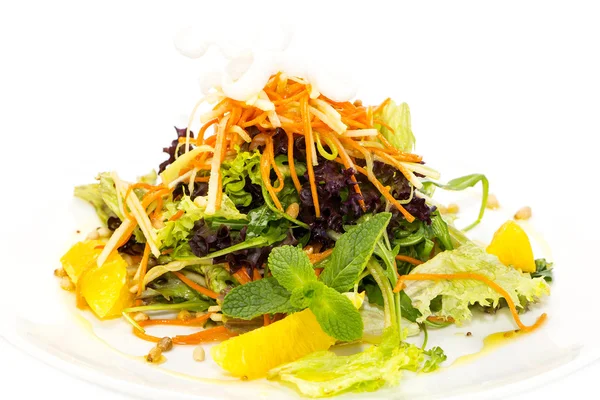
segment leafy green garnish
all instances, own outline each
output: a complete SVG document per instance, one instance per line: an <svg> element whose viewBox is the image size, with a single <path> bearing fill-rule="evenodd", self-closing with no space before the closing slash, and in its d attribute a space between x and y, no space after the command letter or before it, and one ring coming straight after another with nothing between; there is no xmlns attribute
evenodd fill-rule
<svg viewBox="0 0 600 400"><path fill-rule="evenodd" d="M485 175L481 174L471 174L451 180L446 184L430 181L423 182L424 188L425 191L431 193L434 185L445 190L456 191L461 191L474 186L481 181L482 187L482 200L477 220L463 229L463 231L467 231L473 228L479 224L483 218L486 207L489 190L489 182Z"/></svg>
<svg viewBox="0 0 600 400"><path fill-rule="evenodd" d="M403 103L398 106L392 99L380 112L375 114L375 118L381 121L394 130L392 131L383 125L375 124L376 129L378 129L393 146L402 151L411 152L415 145L415 138L411 126L411 117L409 107L407 103Z"/></svg>
<svg viewBox="0 0 600 400"><path fill-rule="evenodd" d="M530 274L532 278L537 278L542 277L547 282L552 282L553 278L553 273L552 269L553 263L547 261L543 258L535 260L536 271Z"/></svg>
<svg viewBox="0 0 600 400"><path fill-rule="evenodd" d="M277 281L284 287L291 292L298 288L302 288L308 283L318 281L313 268L308 257L305 252L295 247L289 246L282 246L272 250L268 259L268 265L271 272Z"/></svg>
<svg viewBox="0 0 600 400"><path fill-rule="evenodd" d="M338 340L345 341L351 341L361 339L363 331L363 322L359 312L347 297L339 293L334 289L326 286L320 282L315 282L309 290L313 290L313 296L309 299L308 308L312 311L324 332Z"/></svg>
<svg viewBox="0 0 600 400"><path fill-rule="evenodd" d="M366 265L374 251L377 243L384 232L391 217L391 213L379 213L368 220L354 227L349 231L342 235L336 244L329 261L326 266L321 275L321 279L327 286L331 287L340 292L344 292L353 287Z"/></svg>
<svg viewBox="0 0 600 400"><path fill-rule="evenodd" d="M290 304L290 292L280 285L274 277L268 277L263 279L251 282L233 289L225 298L222 307L223 314L235 318L249 320L265 314L284 313L290 313L298 310Z"/></svg>
<svg viewBox="0 0 600 400"><path fill-rule="evenodd" d="M476 273L485 276L492 280L505 290L518 307L522 305L520 299L530 302L535 301L542 296L549 294L549 288L546 282L541 278L531 278L529 274L523 273L514 268L503 265L496 256L491 255L475 244L469 242L456 249L440 253L430 260L416 267L411 273L437 274ZM404 290L422 315L416 321L422 322L431 315L435 315L447 319L451 317L459 324L471 318L470 306L477 303L485 307L492 305L497 306L502 296L483 282L476 280L468 279L464 280L450 280L430 281L426 280L412 281L407 281ZM437 312L431 311L432 301L441 296L441 309Z"/></svg>
<svg viewBox="0 0 600 400"><path fill-rule="evenodd" d="M440 364L444 362L448 358L440 347L436 346L424 352L425 355L429 356L429 359L426 360L421 370L423 372L427 373L432 372L436 370L440 367Z"/></svg>
<svg viewBox="0 0 600 400"><path fill-rule="evenodd" d="M440 348L434 348L426 352L413 345L404 343L399 346L399 334L396 329L386 329L381 344L377 346L373 346L362 352L348 356L339 356L329 351L316 352L294 362L280 366L268 372L267 379L275 379L292 384L304 395L311 397L327 397L348 392L370 392L385 386L393 386L398 384L403 370L418 372L430 372L438 368L439 364L446 358Z"/></svg>
<svg viewBox="0 0 600 400"><path fill-rule="evenodd" d="M260 184L261 180L260 175L260 153L257 151L252 153L248 152L238 152L236 156L233 160L223 162L221 166L222 183L224 192L232 199L236 206L241 206L245 207L249 206L252 200L252 196L245 189L247 176L253 184Z"/></svg>

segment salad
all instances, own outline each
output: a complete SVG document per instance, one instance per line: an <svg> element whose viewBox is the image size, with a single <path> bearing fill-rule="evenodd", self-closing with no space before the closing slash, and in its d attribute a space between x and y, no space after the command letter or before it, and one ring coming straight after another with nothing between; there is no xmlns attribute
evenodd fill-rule
<svg viewBox="0 0 600 400"><path fill-rule="evenodd" d="M484 175L473 174L442 183L438 173L413 152L415 144L408 105L387 99L377 106L364 106L361 101L333 101L304 79L281 73L273 74L259 92L244 102L226 95L218 86L202 101L211 104L211 110L199 116L200 130L176 129L176 137L164 151L169 157L154 171L130 183L114 172L100 173L93 184L75 187L75 195L94 206L102 226L63 255L61 269L55 271L65 289L74 291L78 307L90 309L100 319L123 317L132 327L132 333L153 344L146 361L157 362L174 346L196 345L193 355L198 362L205 358L203 344L218 342L210 347L210 356L227 374L244 379L266 378L293 386L304 396L321 397L352 391L369 391L398 384L403 371L427 373L438 369L446 357L442 348L411 345L405 339L429 330L468 323L476 309L491 311L508 307L514 319L515 329L529 333L545 321L543 313L531 327L521 322L519 315L550 292L551 264L542 259L535 260L527 234L512 219L499 228L487 249L469 240L464 233L481 222L488 200L488 181ZM435 189L461 191L481 184L483 192L478 219L462 230L454 225L455 213L433 200ZM149 326L171 325L195 327L195 333L168 337L152 336ZM369 343L367 350L348 356L337 356L330 348L345 343ZM197 120L197 104L188 125Z"/></svg>

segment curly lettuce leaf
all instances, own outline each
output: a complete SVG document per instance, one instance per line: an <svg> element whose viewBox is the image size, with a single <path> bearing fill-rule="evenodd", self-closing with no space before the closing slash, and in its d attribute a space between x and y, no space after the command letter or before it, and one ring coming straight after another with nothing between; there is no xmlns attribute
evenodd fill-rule
<svg viewBox="0 0 600 400"><path fill-rule="evenodd" d="M268 379L275 379L295 385L299 392L306 396L313 397L324 397L336 395L345 392L369 392L374 391L384 386L393 386L398 384L403 370L418 371L422 370L425 359L425 353L414 345L404 344L398 346L399 339L397 330L387 329L381 344L377 346L373 346L362 352L348 356L339 356L329 351L316 352L294 362L276 368L268 372Z"/></svg>
<svg viewBox="0 0 600 400"><path fill-rule="evenodd" d="M436 274L477 273L487 277L506 290L517 306L523 308L521 301L530 302L535 302L541 297L550 293L549 285L541 278L531 278L529 274L523 273L514 268L503 265L496 256L488 254L485 250L469 242L455 250L442 252L429 261L416 267L410 274ZM438 281L420 280L418 281L405 281L406 286L404 290L421 314L416 322L422 322L432 315L447 318L452 317L458 325L469 320L473 316L469 307L477 303L485 307L491 306L496 307L502 296L482 282L475 280L442 280ZM442 300L441 309L434 312L431 308L431 301L439 296Z"/></svg>
<svg viewBox="0 0 600 400"><path fill-rule="evenodd" d="M241 206L245 207L249 206L252 200L251 194L244 189L246 184L247 176L253 184L261 184L260 163L260 153L257 151L252 153L248 152L238 152L237 156L233 160L224 162L221 167L222 180L223 190L231 199L236 206Z"/></svg>
<svg viewBox="0 0 600 400"><path fill-rule="evenodd" d="M199 195L194 202L189 196L184 196L180 201L168 203L165 206L166 210L164 216L167 220L181 210L185 212L178 220L166 222L164 227L158 231L158 238L163 248L171 248L188 239L195 222L205 217L206 204L205 197ZM246 215L239 212L230 198L225 194L223 194L220 209L210 216L210 218L223 218L229 220L247 220Z"/></svg>
<svg viewBox="0 0 600 400"><path fill-rule="evenodd" d="M393 146L402 151L410 152L414 149L415 143L415 138L411 128L411 118L409 106L405 103L398 105L391 99L388 104L379 112L375 114L375 119L381 120L386 125L375 124L375 126ZM388 129L389 126L392 130Z"/></svg>

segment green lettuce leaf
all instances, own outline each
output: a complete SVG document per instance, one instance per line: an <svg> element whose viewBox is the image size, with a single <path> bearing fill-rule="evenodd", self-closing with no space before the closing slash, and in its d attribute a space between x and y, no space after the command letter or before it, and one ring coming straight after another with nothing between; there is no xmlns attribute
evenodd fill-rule
<svg viewBox="0 0 600 400"><path fill-rule="evenodd" d="M206 287L216 293L221 293L229 287L235 286L235 280L227 270L220 265L202 265L197 267L202 273L205 277L206 281Z"/></svg>
<svg viewBox="0 0 600 400"><path fill-rule="evenodd" d="M164 227L158 231L158 236L159 242L163 248L169 248L174 247L183 241L187 240L193 227L195 222L205 217L206 203L201 200L205 198L201 196L194 201L188 196L184 196L180 201L167 203L165 206L166 210L164 216L167 220L181 210L185 212L178 220L166 222ZM210 218L224 218L230 220L244 220L247 218L245 214L240 213L231 199L225 194L223 194L220 209L210 216Z"/></svg>
<svg viewBox="0 0 600 400"><path fill-rule="evenodd" d="M350 391L359 392L369 392L374 391L384 386L393 386L398 384L403 370L420 371L425 360L424 351L412 345L405 344L398 346L398 334L396 330L390 329L385 332L383 341L380 345L371 347L364 351L350 356L340 356L328 351L316 352L294 362L275 368L268 373L268 379L275 379L295 385L299 392L306 396L313 397L327 397Z"/></svg>
<svg viewBox="0 0 600 400"><path fill-rule="evenodd" d="M375 119L380 120L394 130L392 131L385 126L377 124L375 126L386 138L392 145L402 151L411 152L415 145L415 138L411 128L411 119L409 106L404 102L398 106L394 101L390 101L381 111L375 114Z"/></svg>
<svg viewBox="0 0 600 400"><path fill-rule="evenodd" d="M257 151L252 153L248 152L238 152L236 158L230 161L224 162L221 167L222 183L224 191L231 199L236 206L242 206L246 207L250 205L252 198L251 194L244 190L247 176L253 184L261 184L260 163L260 153Z"/></svg>
<svg viewBox="0 0 600 400"><path fill-rule="evenodd" d="M79 198L90 203L95 209L98 216L104 225L106 225L108 218L112 216L115 216L122 220L123 216L120 211L118 203L117 195L113 180L110 176L110 173L102 173L97 176L98 183L78 186L74 190L74 195Z"/></svg>
<svg viewBox="0 0 600 400"><path fill-rule="evenodd" d="M487 277L506 290L517 306L522 308L521 300L528 302L535 302L541 297L549 294L550 290L548 285L543 278L531 278L529 274L523 273L514 268L503 265L496 256L488 254L485 250L469 242L455 250L442 252L429 261L416 267L410 274L434 274L477 273ZM477 303L484 307L491 306L496 307L502 296L482 282L475 280L446 280L434 281L425 280L421 281L405 281L406 286L404 290L421 314L416 322L424 322L429 316L434 315L445 318L451 317L459 324L469 320L473 316L469 307ZM431 310L431 301L439 296L442 298L441 310L435 312Z"/></svg>

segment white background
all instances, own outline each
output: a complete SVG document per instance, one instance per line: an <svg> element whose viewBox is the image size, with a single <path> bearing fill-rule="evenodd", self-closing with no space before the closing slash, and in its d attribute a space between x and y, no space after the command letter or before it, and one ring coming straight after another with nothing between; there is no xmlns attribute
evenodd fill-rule
<svg viewBox="0 0 600 400"><path fill-rule="evenodd" d="M171 140L173 124L181 125L199 93L196 80L204 67L177 55L171 43L177 28L191 23L208 26L212 30L248 30L259 24L267 26L273 21L283 21L296 27L295 45L306 50L308 59L339 68L356 77L361 89L358 95L368 102L380 102L386 95L410 103L419 150L431 161L438 154L453 152L459 165L475 166L485 171L486 165L503 165L502 173L514 177L509 190L526 193L529 189L542 190L551 198L564 198L564 207L556 208L556 228L577 232L578 227L598 220L593 205L576 207L574 196L588 202L597 191L593 178L597 175L597 138L600 133L600 63L599 58L600 16L593 2L422 2L418 4L371 2L332 4L323 2L235 3L166 2L61 2L4 2L0 8L0 108L2 171L4 179L2 206L9 229L1 234L18 233L19 218L27 218L27 213L15 213L15 196L34 196L43 210L43 196L69 194L70 186L52 183L53 173L68 177L69 184L86 182L99 171L118 167L141 174L161 161L160 148ZM64 399L109 397L109 392L66 376L26 356L0 341L0 381L5 393L18 393L19 397L44 396L59 386ZM520 398L553 398L593 388L600 368L596 366ZM53 161L40 166L26 156L29 145L57 155Z"/></svg>

